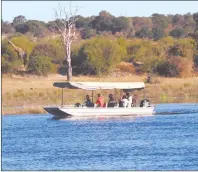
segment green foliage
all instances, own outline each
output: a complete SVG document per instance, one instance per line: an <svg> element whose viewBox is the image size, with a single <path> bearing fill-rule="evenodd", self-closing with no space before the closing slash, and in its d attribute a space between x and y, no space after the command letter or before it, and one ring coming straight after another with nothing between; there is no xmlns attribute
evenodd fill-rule
<svg viewBox="0 0 198 172"><path fill-rule="evenodd" d="M51 59L49 57L45 56L38 56L34 58L31 58L29 64L28 68L30 72L31 73L39 75L43 75L45 76L49 74L52 68L52 66Z"/></svg>
<svg viewBox="0 0 198 172"><path fill-rule="evenodd" d="M182 26L185 24L184 20L184 16L179 14L177 14L173 16L172 23L174 25L176 25L179 26L177 25Z"/></svg>
<svg viewBox="0 0 198 172"><path fill-rule="evenodd" d="M14 32L14 28L12 26L9 22L6 22L2 21L2 33L4 33L5 34Z"/></svg>
<svg viewBox="0 0 198 172"><path fill-rule="evenodd" d="M168 25L168 21L165 15L155 13L155 14L152 15L152 21L154 28L166 28Z"/></svg>
<svg viewBox="0 0 198 172"><path fill-rule="evenodd" d="M23 35L20 36L18 36L12 37L11 41L17 46L21 48L22 48L23 51L25 51L26 55L24 58L25 59L21 59L23 64L24 64L25 67L28 63L29 59L29 57L35 45L36 44L32 42L27 36Z"/></svg>
<svg viewBox="0 0 198 172"><path fill-rule="evenodd" d="M34 47L30 56L30 58L33 58L37 56L47 56L51 58L52 60L52 62L60 64L62 62L66 55L64 45L61 39L57 38L59 39L51 39L43 40L38 44Z"/></svg>
<svg viewBox="0 0 198 172"><path fill-rule="evenodd" d="M117 17L119 18L114 18L112 21L112 33L120 32L125 30L129 28L129 19L125 17Z"/></svg>
<svg viewBox="0 0 198 172"><path fill-rule="evenodd" d="M51 21L49 21L46 25L47 29L52 32L56 32L55 33L57 32L58 34L59 31L57 27L57 26L62 29L64 28L62 27L64 27L62 23L58 18L57 20ZM43 24L44 26L44 23Z"/></svg>
<svg viewBox="0 0 198 172"><path fill-rule="evenodd" d="M78 59L83 61L83 67L87 69L87 72L94 74L100 75L101 74L107 73L117 65L121 60L121 58L125 56L125 53L116 40L111 40L107 38L103 37L98 37L92 39L83 45L82 49L80 49Z"/></svg>
<svg viewBox="0 0 198 172"><path fill-rule="evenodd" d="M17 26L18 25L26 22L27 21L25 17L25 16L20 15L15 17L14 16L13 22L13 26Z"/></svg>
<svg viewBox="0 0 198 172"><path fill-rule="evenodd" d="M8 40L4 40L3 42L2 40L2 47L1 52L2 50L1 54L2 52L2 56L7 57L10 62L16 60L14 59L19 59L18 55L16 51L14 49L8 42Z"/></svg>
<svg viewBox="0 0 198 172"><path fill-rule="evenodd" d="M84 28L85 29L89 27L90 20L87 16L87 18L85 18L81 16L77 16L78 20L76 22L76 28ZM92 29L93 29L93 28L92 27Z"/></svg>
<svg viewBox="0 0 198 172"><path fill-rule="evenodd" d="M196 30L198 30L198 12L193 14L193 18L196 24Z"/></svg>
<svg viewBox="0 0 198 172"><path fill-rule="evenodd" d="M26 34L29 30L29 28L27 24L19 24L15 26L15 27L16 32L23 33L21 34Z"/></svg>
<svg viewBox="0 0 198 172"><path fill-rule="evenodd" d="M181 28L177 28L173 30L168 34L171 36L175 38L179 38L183 37L185 33L184 31L185 30Z"/></svg>
<svg viewBox="0 0 198 172"><path fill-rule="evenodd" d="M176 40L174 44L172 45L174 46L169 46L169 49L168 54L171 56L181 56L191 60L193 59L193 56L196 49L196 43L193 39L187 38L184 39L181 39L177 41Z"/></svg>
<svg viewBox="0 0 198 172"><path fill-rule="evenodd" d="M17 32L19 32L23 34L26 34L28 32L32 33L34 37L38 37L43 36L44 32L46 28L46 24L43 22L35 20L29 20L23 23L17 24L15 28Z"/></svg>
<svg viewBox="0 0 198 172"><path fill-rule="evenodd" d="M21 60L17 59L15 59L11 61L8 60L10 60L9 57L3 56L2 57L1 62L2 66L1 64L2 73L16 73L20 70L21 64L22 66Z"/></svg>
<svg viewBox="0 0 198 172"><path fill-rule="evenodd" d="M34 36L36 37L37 35L37 37L42 36L43 36L46 25L45 23L40 21L34 20L30 20L26 22L27 25L29 29L29 33L30 31L33 35Z"/></svg>
<svg viewBox="0 0 198 172"><path fill-rule="evenodd" d="M164 37L165 35L164 29L159 27L155 27L157 28L153 28L152 33L153 31L153 38L154 40L158 40Z"/></svg>
<svg viewBox="0 0 198 172"><path fill-rule="evenodd" d="M190 34L193 34L197 26L197 13L193 14L189 13L182 15L178 14L174 15L170 15L154 14L150 17L116 17L112 15L108 12L103 10L99 14L98 16L84 17L79 15L75 17L79 18L76 22L76 26L77 30L85 29L89 28L97 32L110 32L116 35L118 31L123 33L121 34L129 37L133 37L135 32L138 38L147 38L152 39L151 35L155 34L153 38L157 40L166 35L160 33L159 27L162 30L167 29L164 31L171 33L172 36L177 37L186 37ZM26 20L25 16L20 15L15 17L11 26L9 23L3 22L2 27L3 25L3 33L10 33L14 32L15 27L16 32L19 32L23 34L30 33L34 35L32 36L38 37L43 36L47 33L51 32L55 33L59 33L58 29L55 25L59 26L62 30L65 25L60 21L64 19L58 19L53 21L49 21L46 25L44 22L36 20ZM184 33L180 33L181 30L174 30L177 28L182 28ZM152 34L151 30L158 32ZM148 30L144 28L148 28L149 32ZM158 31L155 29L158 28Z"/></svg>
<svg viewBox="0 0 198 172"><path fill-rule="evenodd" d="M11 41L17 46L21 48L25 51L28 56L30 55L35 45L35 43L30 40L27 36L23 35L20 36L12 37Z"/></svg>
<svg viewBox="0 0 198 172"><path fill-rule="evenodd" d="M197 52L198 32L196 29L196 25L198 22L196 13L192 15L190 13L182 15L168 15L154 14L150 17L116 17L105 11L101 11L98 16L86 17L78 16L79 19L76 23L77 32L81 34L82 38L87 40L75 40L72 45L72 64L74 72L83 74L86 73L99 74L108 73L112 69L121 61L130 62L141 62L140 72L149 71L166 76L183 76L190 75L192 70L192 66L197 67ZM38 63L44 64L43 59L51 62L53 67L49 67L51 72L56 71L58 67L64 67L65 69L64 59L66 55L64 45L61 37L57 38L34 38L34 43L28 36L40 37L50 32L59 33L55 25L58 25L61 29L63 26L61 20L50 21L46 25L43 21L31 20L26 21L25 16L18 16L14 18L13 24L11 24L2 20L2 30L4 34L8 34L9 38L19 47L23 49L27 54L27 61L30 68L30 63L34 63L36 67L36 61L40 61ZM2 49L2 72L17 72L24 63L10 44L3 40ZM35 68L33 71L38 74L43 73ZM132 39L125 39L127 35ZM142 39L133 38L134 36L140 38ZM170 37L165 37L167 33ZM118 36L124 36L117 39ZM30 62L28 62L28 58L30 58ZM117 37L113 36L114 33ZM98 34L99 37L95 38ZM190 35L193 39L189 38Z"/></svg>
<svg viewBox="0 0 198 172"><path fill-rule="evenodd" d="M104 15L109 13L103 12L99 13L102 15L97 16L90 22L89 26L97 30L98 31L111 31L112 25L112 16L110 15Z"/></svg>
<svg viewBox="0 0 198 172"><path fill-rule="evenodd" d="M152 32L150 31L148 27L142 27L139 31L135 33L135 36L139 38L152 38L153 36Z"/></svg>
<svg viewBox="0 0 198 172"><path fill-rule="evenodd" d="M81 33L81 37L84 39L88 39L94 36L96 36L96 31L90 28L86 28L82 30Z"/></svg>
<svg viewBox="0 0 198 172"><path fill-rule="evenodd" d="M179 74L177 70L177 66L169 61L161 61L156 67L156 69L155 69L158 74L163 76L170 77L174 77L179 75L177 74Z"/></svg>

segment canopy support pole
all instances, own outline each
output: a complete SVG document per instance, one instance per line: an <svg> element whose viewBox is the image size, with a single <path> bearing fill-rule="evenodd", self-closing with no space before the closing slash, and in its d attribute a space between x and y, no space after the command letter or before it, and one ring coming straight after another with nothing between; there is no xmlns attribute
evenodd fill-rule
<svg viewBox="0 0 198 172"><path fill-rule="evenodd" d="M121 88L120 93L120 98L122 98L123 90Z"/></svg>
<svg viewBox="0 0 198 172"><path fill-rule="evenodd" d="M117 99L116 89L116 87L114 90L114 97L116 101Z"/></svg>
<svg viewBox="0 0 198 172"><path fill-rule="evenodd" d="M93 104L93 99L94 93L92 89L92 91L92 102Z"/></svg>
<svg viewBox="0 0 198 172"><path fill-rule="evenodd" d="M63 86L62 89L62 100L61 105L63 108Z"/></svg>

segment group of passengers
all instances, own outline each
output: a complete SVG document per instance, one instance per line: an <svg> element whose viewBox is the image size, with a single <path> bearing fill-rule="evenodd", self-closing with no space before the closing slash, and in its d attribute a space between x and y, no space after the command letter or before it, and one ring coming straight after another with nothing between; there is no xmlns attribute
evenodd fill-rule
<svg viewBox="0 0 198 172"><path fill-rule="evenodd" d="M117 102L113 95L114 94L109 94L109 99L108 103L105 103L104 98L99 92L98 97L98 98L96 102L95 101L95 105L90 99L90 96L88 95L86 95L86 99L85 104L87 107L117 107L115 106L124 107L131 107L133 106L132 101L133 100L131 95L129 94L131 93L127 93L120 98L119 102Z"/></svg>

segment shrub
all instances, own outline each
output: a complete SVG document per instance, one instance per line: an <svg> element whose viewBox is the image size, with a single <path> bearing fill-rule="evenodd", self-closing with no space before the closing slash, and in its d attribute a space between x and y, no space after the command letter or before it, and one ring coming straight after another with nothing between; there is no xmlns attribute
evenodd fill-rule
<svg viewBox="0 0 198 172"><path fill-rule="evenodd" d="M158 64L156 68L156 72L160 75L168 77L171 77L178 76L177 66L174 64L173 64L169 61L162 61L162 62Z"/></svg>
<svg viewBox="0 0 198 172"><path fill-rule="evenodd" d="M153 34L149 29L148 27L142 27L140 30L135 33L135 36L139 38L152 38L153 37L152 33Z"/></svg>
<svg viewBox="0 0 198 172"><path fill-rule="evenodd" d="M16 25L15 28L16 32L18 32L22 34L26 34L29 30L29 28L27 24L18 24L20 25Z"/></svg>
<svg viewBox="0 0 198 172"><path fill-rule="evenodd" d="M6 58L7 57L2 56L2 63L1 70L2 68L2 73L17 73L21 68L22 64L20 60L16 59L11 62Z"/></svg>
<svg viewBox="0 0 198 172"><path fill-rule="evenodd" d="M91 70L92 73L99 74L107 73L118 64L121 60L126 54L126 53L121 47L116 40L111 40L107 38L102 37L98 37L91 40L86 44L85 45L83 50L83 54L86 59L85 64L87 68Z"/></svg>
<svg viewBox="0 0 198 172"><path fill-rule="evenodd" d="M37 56L35 57L30 59L29 65L28 68L31 73L39 75L43 75L45 76L49 74L52 68L51 58L50 58L46 56Z"/></svg>
<svg viewBox="0 0 198 172"><path fill-rule="evenodd" d="M152 29L153 37L154 40L158 40L164 37L165 35L164 29L162 28L156 27L158 28L154 28Z"/></svg>
<svg viewBox="0 0 198 172"><path fill-rule="evenodd" d="M175 76L182 77L188 77L192 75L192 73L193 65L192 60L178 56L170 56L167 61L162 61L162 63L158 64L156 68L157 73L161 75L163 75L169 77L177 77Z"/></svg>
<svg viewBox="0 0 198 172"><path fill-rule="evenodd" d="M37 56L47 56L51 58L53 63L60 63L58 64L62 63L63 60L66 55L64 47L62 40L58 39L52 39L48 40L44 40L42 41L34 47L30 56L30 58Z"/></svg>
<svg viewBox="0 0 198 172"><path fill-rule="evenodd" d="M81 37L84 39L88 39L94 36L96 36L96 31L90 28L86 28L82 30L81 33Z"/></svg>
<svg viewBox="0 0 198 172"><path fill-rule="evenodd" d="M171 36L175 38L179 38L183 37L185 33L184 31L185 30L181 28L177 28L173 30L168 34Z"/></svg>

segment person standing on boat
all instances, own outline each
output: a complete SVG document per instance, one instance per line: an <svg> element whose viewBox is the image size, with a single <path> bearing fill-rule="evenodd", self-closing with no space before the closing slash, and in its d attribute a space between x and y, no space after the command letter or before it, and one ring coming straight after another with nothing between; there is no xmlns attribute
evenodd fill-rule
<svg viewBox="0 0 198 172"><path fill-rule="evenodd" d="M131 97L130 93L126 93L127 99L128 99L128 103L127 107L132 107L132 95Z"/></svg>
<svg viewBox="0 0 198 172"><path fill-rule="evenodd" d="M95 104L98 106L96 107L103 107L104 105L104 98L99 92L98 97L98 98Z"/></svg>

